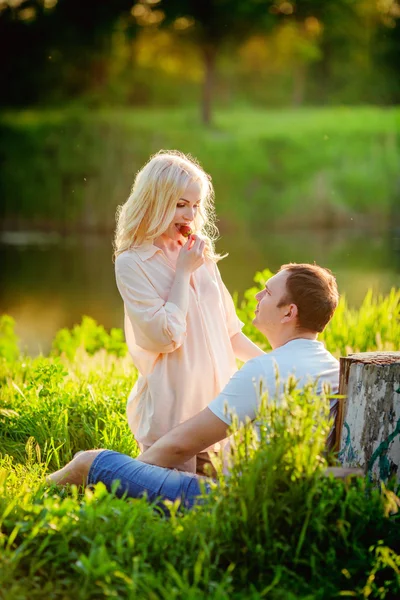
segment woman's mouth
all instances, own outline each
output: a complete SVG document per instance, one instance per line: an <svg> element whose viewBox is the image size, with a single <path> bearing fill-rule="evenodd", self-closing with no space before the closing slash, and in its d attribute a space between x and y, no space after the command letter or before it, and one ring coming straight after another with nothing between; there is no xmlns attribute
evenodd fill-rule
<svg viewBox="0 0 400 600"><path fill-rule="evenodd" d="M187 225L177 223L179 224L175 224L175 225L179 232L183 237L187 238L193 233L191 228Z"/></svg>

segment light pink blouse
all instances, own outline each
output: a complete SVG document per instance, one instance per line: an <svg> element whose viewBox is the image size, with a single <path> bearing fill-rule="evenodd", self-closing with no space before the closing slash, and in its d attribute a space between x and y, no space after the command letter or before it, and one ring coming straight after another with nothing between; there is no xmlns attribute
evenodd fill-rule
<svg viewBox="0 0 400 600"><path fill-rule="evenodd" d="M125 336L132 359L139 372L139 377L128 399L127 412L129 425L137 440L143 446L149 446L175 426L193 416L206 407L220 392L237 368L230 339L242 329L243 325L236 315L233 301L222 280L216 264L208 260L192 274L188 310L186 316L178 306L167 300L175 275L175 270L161 249L149 243L118 255L115 265L117 286L124 301L125 315Z"/></svg>

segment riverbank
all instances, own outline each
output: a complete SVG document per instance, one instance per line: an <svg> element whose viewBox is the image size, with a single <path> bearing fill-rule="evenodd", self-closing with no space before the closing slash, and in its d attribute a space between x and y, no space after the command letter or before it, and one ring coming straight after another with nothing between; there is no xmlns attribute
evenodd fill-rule
<svg viewBox="0 0 400 600"><path fill-rule="evenodd" d="M90 315L108 329L123 326L123 305L115 283L114 266L112 262L112 234L79 234L61 235L51 232L0 232L0 262L2 266L2 293L0 297L0 312L14 316L22 347L31 355L48 352L54 335L60 328L69 327L80 320L82 315ZM216 247L220 253L229 255L218 264L223 280L230 292L238 295L240 301L247 289L252 286L254 273L268 267L274 272L283 264L290 262L315 262L332 270L336 277L341 295L345 296L350 307L359 309L369 288L373 288L374 295L386 295L392 287L400 288L400 236L361 231L339 230L330 231L276 232L244 233L240 235L222 233Z"/></svg>
<svg viewBox="0 0 400 600"><path fill-rule="evenodd" d="M211 174L216 192L216 207L221 226L230 231L313 227L326 228L372 225L383 228L400 222L399 208L400 186L398 174L400 155L400 109L354 107L273 111L233 110L216 112L214 129L206 129L199 122L194 110L106 110L91 112L80 110L26 111L3 114L0 118L0 154L1 162L0 189L2 200L0 219L2 229L40 229L62 231L109 231L113 229L116 206L125 201L136 173L150 155L162 148L176 148L193 154Z"/></svg>

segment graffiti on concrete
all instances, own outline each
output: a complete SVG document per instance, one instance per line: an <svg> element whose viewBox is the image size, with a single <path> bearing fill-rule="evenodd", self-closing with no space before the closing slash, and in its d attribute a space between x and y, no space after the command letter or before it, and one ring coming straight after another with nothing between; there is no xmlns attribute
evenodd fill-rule
<svg viewBox="0 0 400 600"><path fill-rule="evenodd" d="M372 455L370 460L368 464L368 473L371 480L372 476L372 470L374 465L377 460L379 460L379 478L384 481L388 479L391 474L391 463L387 456L388 449L390 444L400 433L400 419L399 419L393 432L383 441L379 445Z"/></svg>
<svg viewBox="0 0 400 600"><path fill-rule="evenodd" d="M390 445L397 436L400 435L400 419L399 419L393 431L386 439L381 442L372 455L369 461L367 470L369 478L372 482L372 470L377 460L378 461L379 475L379 479L382 481L386 481L393 473L393 463L387 455ZM338 454L339 461L347 465L356 466L360 464L360 462L357 451L353 447L351 441L351 434L349 424L345 421L342 425L346 431L346 438L342 449Z"/></svg>
<svg viewBox="0 0 400 600"><path fill-rule="evenodd" d="M347 435L343 449L338 453L338 458L340 462L346 461L346 463L351 464L357 461L357 454L354 450L351 443L351 437L350 428L346 420L343 425L346 430Z"/></svg>
<svg viewBox="0 0 400 600"><path fill-rule="evenodd" d="M386 439L382 441L373 453L368 463L367 471L370 480L372 480L372 471L377 460L378 461L379 475L380 481L386 481L393 473L393 463L387 455L391 443L400 433L400 419L399 419L394 430ZM359 459L357 451L353 447L351 441L351 435L350 428L346 420L343 425L343 426L346 431L346 438L342 449L338 454L338 460L346 465L357 466L362 462Z"/></svg>

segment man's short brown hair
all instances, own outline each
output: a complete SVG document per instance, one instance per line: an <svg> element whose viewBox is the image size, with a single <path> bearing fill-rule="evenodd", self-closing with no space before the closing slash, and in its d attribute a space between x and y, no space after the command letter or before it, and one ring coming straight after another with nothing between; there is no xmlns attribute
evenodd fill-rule
<svg viewBox="0 0 400 600"><path fill-rule="evenodd" d="M336 280L330 270L317 265L289 263L281 267L279 271L288 270L288 276L286 282L286 294L280 301L279 306L292 303L297 305L298 310L298 323L300 328L315 332L322 332L329 321L332 317L338 303L339 295Z"/></svg>

